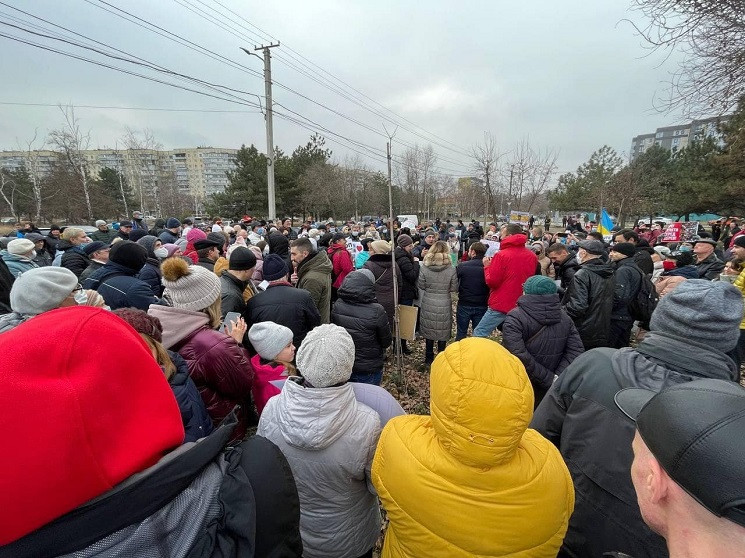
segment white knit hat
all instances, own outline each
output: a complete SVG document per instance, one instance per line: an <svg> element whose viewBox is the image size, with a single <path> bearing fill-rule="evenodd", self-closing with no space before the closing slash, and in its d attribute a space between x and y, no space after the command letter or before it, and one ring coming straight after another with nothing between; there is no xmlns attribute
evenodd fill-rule
<svg viewBox="0 0 745 558"><path fill-rule="evenodd" d="M207 308L221 296L221 282L216 274L200 266L190 266L181 258L168 258L161 264L162 280L173 307L194 311L199 311Z"/></svg>
<svg viewBox="0 0 745 558"><path fill-rule="evenodd" d="M351 335L342 327L332 324L323 324L310 331L306 336L297 352L296 361L299 370L304 378L314 387L319 388L333 386L348 381L351 375L355 357L355 347Z"/></svg>
<svg viewBox="0 0 745 558"><path fill-rule="evenodd" d="M19 255L24 255L35 249L35 243L28 239L24 238L19 238L12 240L8 243L7 250L10 254Z"/></svg>
<svg viewBox="0 0 745 558"><path fill-rule="evenodd" d="M273 360L293 339L293 331L284 326L270 321L256 323L251 326L248 334L251 344L260 356L267 360Z"/></svg>

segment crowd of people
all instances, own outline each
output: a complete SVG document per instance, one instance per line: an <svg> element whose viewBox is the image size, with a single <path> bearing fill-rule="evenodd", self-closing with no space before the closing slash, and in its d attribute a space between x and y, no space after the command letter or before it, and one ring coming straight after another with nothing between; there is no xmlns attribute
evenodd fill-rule
<svg viewBox="0 0 745 558"><path fill-rule="evenodd" d="M95 222L96 232L52 226L47 236L28 222L0 241L0 343L5 381L0 406L10 427L0 478L0 557L74 555L372 557L386 515L382 557L466 556L584 557L735 556L745 541L745 502L737 473L743 452L735 428L742 427L745 392L738 384L745 350L745 233L732 221L725 232L700 229L688 241L664 242L664 224L614 229L608 238L571 220L559 232L550 232L550 218L530 225L440 221L407 227L395 222L294 223L290 220L194 223L172 217L149 224L136 212L131 221ZM411 340L397 339L397 307L417 306L416 337L424 343L420 372L430 374L430 415L388 416L360 394L381 402L392 398L381 385L390 352L412 353Z"/></svg>

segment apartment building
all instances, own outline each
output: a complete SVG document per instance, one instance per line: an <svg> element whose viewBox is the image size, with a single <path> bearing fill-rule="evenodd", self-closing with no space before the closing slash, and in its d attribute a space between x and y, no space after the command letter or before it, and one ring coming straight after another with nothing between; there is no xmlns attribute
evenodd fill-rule
<svg viewBox="0 0 745 558"><path fill-rule="evenodd" d="M658 128L654 133L643 134L633 138L630 151L630 162L654 145L660 146L672 153L684 148L691 142L700 141L707 137L711 137L719 142L723 141L720 125L728 121L730 116L724 116L698 120L694 120L689 123Z"/></svg>
<svg viewBox="0 0 745 558"><path fill-rule="evenodd" d="M237 150L221 148L197 147L161 151L144 149L134 150L103 149L87 150L83 152L87 167L91 175L97 175L103 167L113 168L120 172L133 184L140 184L144 188L152 188L160 181L174 179L179 191L192 197L202 199L212 194L224 191L228 181L226 173L234 169ZM30 151L0 151L0 167L12 171L34 167L40 175L49 174L57 161L59 153L48 150Z"/></svg>

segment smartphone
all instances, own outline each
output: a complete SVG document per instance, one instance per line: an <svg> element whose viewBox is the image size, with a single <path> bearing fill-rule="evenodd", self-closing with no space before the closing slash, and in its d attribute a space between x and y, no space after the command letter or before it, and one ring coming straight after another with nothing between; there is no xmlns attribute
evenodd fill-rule
<svg viewBox="0 0 745 558"><path fill-rule="evenodd" d="M226 328L226 324L232 323L237 321L242 315L238 312L228 312L225 317L222 324L219 329L220 333L221 332L227 333Z"/></svg>

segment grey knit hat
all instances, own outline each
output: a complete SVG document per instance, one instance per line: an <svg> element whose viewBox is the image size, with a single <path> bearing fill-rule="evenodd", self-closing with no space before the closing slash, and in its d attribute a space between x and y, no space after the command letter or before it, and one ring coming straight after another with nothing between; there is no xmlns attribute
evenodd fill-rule
<svg viewBox="0 0 745 558"><path fill-rule="evenodd" d="M73 272L66 268L53 266L46 266L28 270L15 279L10 292L10 304L13 311L23 314L36 315L57 308L72 292L78 285L78 278Z"/></svg>
<svg viewBox="0 0 745 558"><path fill-rule="evenodd" d="M29 239L23 238L17 238L8 242L7 250L10 254L19 255L24 255L35 249L35 243Z"/></svg>
<svg viewBox="0 0 745 558"><path fill-rule="evenodd" d="M162 281L173 307L194 311L199 311L207 308L221 296L221 283L219 277L214 273L200 266L190 266L182 258L168 258L161 263Z"/></svg>
<svg viewBox="0 0 745 558"><path fill-rule="evenodd" d="M260 356L267 360L273 360L293 339L293 331L282 325L272 322L266 322L259 322L251 326L248 334L251 344Z"/></svg>
<svg viewBox="0 0 745 558"><path fill-rule="evenodd" d="M650 331L659 331L699 342L726 353L734 348L737 342L739 326L743 318L743 298L739 290L731 284L723 282L716 282L700 279L688 279L679 284L675 289L661 299L651 317Z"/></svg>
<svg viewBox="0 0 745 558"><path fill-rule="evenodd" d="M348 381L351 375L355 357L355 347L351 335L342 327L332 324L322 324L309 332L306 336L296 354L296 361L298 368L302 375L313 387L320 388L333 386Z"/></svg>

